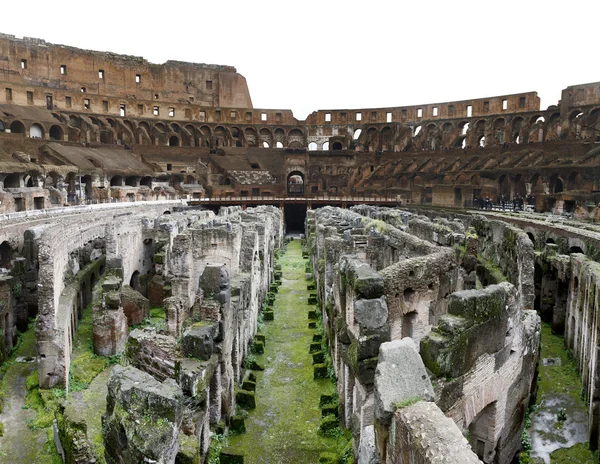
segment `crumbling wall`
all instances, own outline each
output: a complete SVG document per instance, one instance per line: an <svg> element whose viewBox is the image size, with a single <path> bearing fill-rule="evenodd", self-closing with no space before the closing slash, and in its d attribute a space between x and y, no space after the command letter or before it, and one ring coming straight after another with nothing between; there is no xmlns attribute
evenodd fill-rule
<svg viewBox="0 0 600 464"><path fill-rule="evenodd" d="M569 289L565 321L565 343L576 361L582 380L583 394L589 405L588 417L589 423L590 445L591 449L597 449L600 443L600 390L597 380L599 373L598 364L599 360L598 353L599 330L598 309L600 305L600 264L587 258L581 254L573 254L570 258L571 277L569 281Z"/></svg>
<svg viewBox="0 0 600 464"><path fill-rule="evenodd" d="M436 402L448 417L452 418L461 429L470 431L471 446L485 463L509 463L520 448L523 418L529 403L536 374L535 367L539 356L540 322L539 316L533 311L523 309L514 286L506 282L479 290L465 290L451 295L447 315L442 316L437 325L428 336L421 340L421 355L427 368L437 377Z"/></svg>

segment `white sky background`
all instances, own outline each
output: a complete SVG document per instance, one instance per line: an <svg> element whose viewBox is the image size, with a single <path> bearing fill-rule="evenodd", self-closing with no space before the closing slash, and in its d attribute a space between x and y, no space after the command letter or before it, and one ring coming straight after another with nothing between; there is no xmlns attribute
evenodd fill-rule
<svg viewBox="0 0 600 464"><path fill-rule="evenodd" d="M260 1L244 0L148 1L106 0L94 2L84 0L53 2L33 0L25 4L0 0L2 4L0 32L43 39L51 43L145 57L154 64L171 60L232 65L246 77L255 108L292 109L296 118L302 119L317 109L371 108L435 103L534 91L542 98L542 109L559 102L562 89L570 85L600 81L599 0L581 0L569 2L526 0L403 1L399 0L334 0Z"/></svg>

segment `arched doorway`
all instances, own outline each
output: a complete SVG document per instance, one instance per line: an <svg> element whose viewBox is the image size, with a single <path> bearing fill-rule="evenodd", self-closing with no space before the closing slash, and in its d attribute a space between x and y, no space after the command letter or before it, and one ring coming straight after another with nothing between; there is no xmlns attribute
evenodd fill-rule
<svg viewBox="0 0 600 464"><path fill-rule="evenodd" d="M136 270L133 273L130 280L130 287L139 292L141 292L140 277L140 272Z"/></svg>
<svg viewBox="0 0 600 464"><path fill-rule="evenodd" d="M304 195L304 174L299 171L293 171L287 176L288 195Z"/></svg>

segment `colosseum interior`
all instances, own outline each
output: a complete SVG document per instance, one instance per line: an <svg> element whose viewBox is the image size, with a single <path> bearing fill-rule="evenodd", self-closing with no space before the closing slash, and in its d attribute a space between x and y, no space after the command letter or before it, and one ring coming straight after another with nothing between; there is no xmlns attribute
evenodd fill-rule
<svg viewBox="0 0 600 464"><path fill-rule="evenodd" d="M543 110L536 92L401 107L316 110L302 122L288 109L254 108L245 78L231 66L168 61L160 66L139 57L92 51L0 33L0 405L0 461L15 463L341 463L380 464L597 462L600 433L599 329L600 261L600 82L564 88L560 102Z"/></svg>

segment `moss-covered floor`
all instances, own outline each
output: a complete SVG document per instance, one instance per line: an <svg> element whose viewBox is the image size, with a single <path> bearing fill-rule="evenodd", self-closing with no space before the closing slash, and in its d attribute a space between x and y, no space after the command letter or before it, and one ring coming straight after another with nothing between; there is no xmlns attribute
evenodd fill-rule
<svg viewBox="0 0 600 464"><path fill-rule="evenodd" d="M256 407L246 419L246 434L230 435L225 451L244 455L244 464L318 463L321 452L339 452L345 441L337 437L325 437L318 434L321 415L319 404L320 394L332 394L335 389L332 379L313 380L312 356L308 353L315 329L308 329L308 298L307 283L305 279L305 261L302 257L301 241L295 240L290 242L285 253L278 262L282 265L283 278L274 305L275 320L271 322L265 322L262 331L266 338L265 354L257 357L258 362L265 364L265 372L257 372Z"/></svg>
<svg viewBox="0 0 600 464"><path fill-rule="evenodd" d="M581 398L582 385L575 364L564 347L564 337L552 333L550 325L543 323L542 328L541 351L538 383L537 408L531 415L531 427L528 431L531 438L531 462L561 464L594 463L593 453L587 448L587 406ZM560 365L543 365L543 359L560 359ZM561 408L564 412L563 420L558 420Z"/></svg>
<svg viewBox="0 0 600 464"><path fill-rule="evenodd" d="M1 373L2 379L1 386L4 397L4 406L0 419L4 427L4 436L0 438L0 462L14 463L53 464L62 462L54 450L49 428L40 428L36 426L37 412L26 399L28 391L27 387L28 379L37 376L36 367L34 360L36 355L34 323L30 323L30 327L20 338L20 343L7 362L2 366Z"/></svg>

